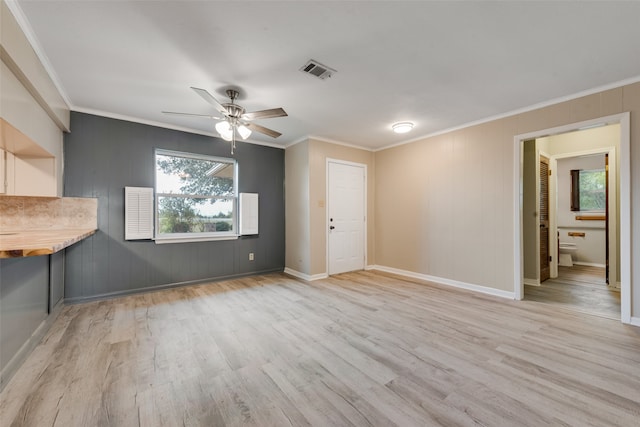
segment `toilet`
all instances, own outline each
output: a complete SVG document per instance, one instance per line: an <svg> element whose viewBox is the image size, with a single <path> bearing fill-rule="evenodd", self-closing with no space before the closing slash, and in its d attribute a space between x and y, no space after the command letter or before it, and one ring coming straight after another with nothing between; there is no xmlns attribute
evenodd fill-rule
<svg viewBox="0 0 640 427"><path fill-rule="evenodd" d="M572 255L577 251L577 247L575 243L559 242L559 253L558 266L564 266L573 267L573 259Z"/></svg>

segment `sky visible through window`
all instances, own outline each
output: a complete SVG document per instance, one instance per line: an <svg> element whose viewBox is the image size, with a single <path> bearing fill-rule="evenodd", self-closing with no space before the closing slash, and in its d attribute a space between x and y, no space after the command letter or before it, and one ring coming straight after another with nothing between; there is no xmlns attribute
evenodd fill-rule
<svg viewBox="0 0 640 427"><path fill-rule="evenodd" d="M185 171L175 171L167 172L161 168L159 162L163 160L167 160L176 157L162 154L156 154L156 193L173 194L195 194L193 191L185 190L185 184L195 181ZM232 200L207 200L192 206L199 216L208 217L216 216L222 213L226 214L233 211ZM196 163L205 164L211 168L221 165L225 166L233 170L233 165L214 161L207 159L189 159ZM210 180L215 180L217 176L213 175ZM221 194L214 194L212 196L221 196ZM233 197L232 193L228 195ZM208 194L199 194L202 195L210 195Z"/></svg>

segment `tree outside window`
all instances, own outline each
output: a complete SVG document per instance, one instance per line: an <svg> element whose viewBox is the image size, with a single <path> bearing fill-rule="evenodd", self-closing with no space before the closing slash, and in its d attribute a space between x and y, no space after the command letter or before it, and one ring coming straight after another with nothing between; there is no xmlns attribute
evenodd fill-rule
<svg viewBox="0 0 640 427"><path fill-rule="evenodd" d="M592 170L570 170L572 187L571 190L571 211L606 211L606 175L604 169L594 169Z"/></svg>
<svg viewBox="0 0 640 427"><path fill-rule="evenodd" d="M182 234L197 235L231 234L234 230L236 198L235 172L236 168L235 160L157 149L155 157L156 171L157 218L157 236L166 236Z"/></svg>

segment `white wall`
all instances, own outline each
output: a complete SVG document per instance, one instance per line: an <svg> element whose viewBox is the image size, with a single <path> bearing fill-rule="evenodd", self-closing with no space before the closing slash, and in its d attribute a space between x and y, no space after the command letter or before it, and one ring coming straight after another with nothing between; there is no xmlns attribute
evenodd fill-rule
<svg viewBox="0 0 640 427"><path fill-rule="evenodd" d="M574 218L581 213L571 211L571 180L570 171L576 169L580 170L603 169L605 165L604 154L563 158L557 160L557 223L560 242L575 243L578 250L573 254L574 262L599 265L604 266L606 262L606 253L605 248L606 242L605 221L581 221ZM578 232L585 233L585 237L577 237L569 236L568 232Z"/></svg>
<svg viewBox="0 0 640 427"><path fill-rule="evenodd" d="M35 190L35 195L62 196L63 190L63 131L69 131L69 109L64 100L20 28L8 5L4 0L0 0L0 46L2 50L2 60L0 64L0 123L2 127L0 147L15 154L16 159L22 159L21 165L27 165L26 172L37 171L36 175L20 175L16 180L15 191L27 191L24 195L34 195L31 190ZM20 174L22 169L16 167L15 172ZM45 186L41 185L43 179L47 179ZM36 156L40 160L32 160Z"/></svg>
<svg viewBox="0 0 640 427"><path fill-rule="evenodd" d="M40 106L29 92L7 66L4 62L0 61L0 84L2 89L0 95L0 116L7 122L44 150L49 156L62 158L62 143L63 135L61 131ZM22 154L20 150L24 144L14 148L8 145L4 147L18 155ZM4 144L10 144L9 140Z"/></svg>

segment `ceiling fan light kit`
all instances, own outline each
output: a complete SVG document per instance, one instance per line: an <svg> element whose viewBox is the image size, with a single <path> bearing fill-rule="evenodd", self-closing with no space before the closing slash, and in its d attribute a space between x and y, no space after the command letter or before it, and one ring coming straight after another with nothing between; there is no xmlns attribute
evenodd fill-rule
<svg viewBox="0 0 640 427"><path fill-rule="evenodd" d="M253 132L244 125L239 125L237 128L237 130L241 138L241 139L246 140L251 134Z"/></svg>
<svg viewBox="0 0 640 427"><path fill-rule="evenodd" d="M196 93L223 115L223 118L208 115L185 113L163 111L163 113L168 114L204 117L217 120L221 120L214 127L222 139L231 142L231 154L234 155L236 137L236 133L240 139L245 140L255 131L274 138L280 137L281 133L251 122L252 120L259 119L281 117L287 116L287 113L281 108L277 108L246 113L243 107L235 103L235 100L239 95L238 91L231 89L226 90L226 95L230 98L231 102L222 104L215 99L208 91L195 87L191 87Z"/></svg>
<svg viewBox="0 0 640 427"><path fill-rule="evenodd" d="M392 125L392 130L396 133L401 134L406 133L412 130L414 124L410 122L400 122Z"/></svg>
<svg viewBox="0 0 640 427"><path fill-rule="evenodd" d="M227 141L231 141L232 139L233 129L229 122L225 121L221 121L217 123L216 122L215 128L218 133L223 139Z"/></svg>

